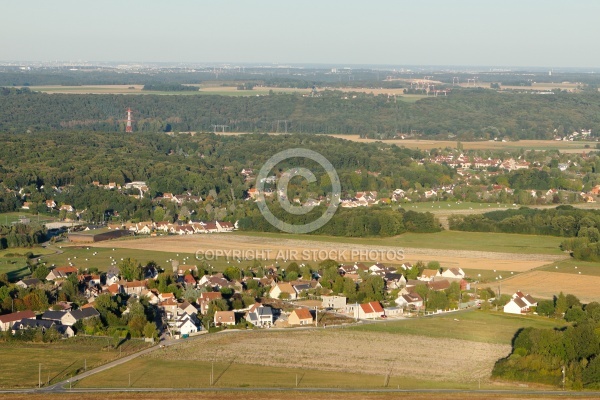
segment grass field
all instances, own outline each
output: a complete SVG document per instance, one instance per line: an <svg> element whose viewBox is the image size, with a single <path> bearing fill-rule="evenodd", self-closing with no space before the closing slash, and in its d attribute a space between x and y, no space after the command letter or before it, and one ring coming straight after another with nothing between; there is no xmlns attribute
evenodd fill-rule
<svg viewBox="0 0 600 400"><path fill-rule="evenodd" d="M11 212L7 213L0 213L0 224L8 225L19 220L22 217L28 218L33 223L37 223L38 221L41 223L52 222L56 221L56 218L48 216L42 215L34 215L24 212Z"/></svg>
<svg viewBox="0 0 600 400"><path fill-rule="evenodd" d="M544 328L560 327L565 325L564 321L542 317L510 315L499 312L477 311L464 312L423 318L423 317L407 320L389 322L359 326L354 326L348 329L367 332L384 332L399 335L420 335L438 338L449 338L488 343L505 344L510 344L516 332L521 328L527 327Z"/></svg>
<svg viewBox="0 0 600 400"><path fill-rule="evenodd" d="M28 252L32 252L37 257L52 253L54 251L38 247L32 248L13 248L2 250L0 250L0 274L5 273L7 274L10 281L16 281L28 275L30 272L29 268L26 263L26 259L24 255Z"/></svg>
<svg viewBox="0 0 600 400"><path fill-rule="evenodd" d="M331 329L268 331L245 331L208 335L154 352L80 382L77 387L127 387L131 373L131 387L209 387L211 370L214 362L215 387L269 387L294 388L298 378L298 387L347 388L373 389L378 388L475 388L481 380L482 388L495 387L495 383L489 380L491 369L497 359L509 353L511 340L518 329L529 326L540 327L560 326L560 321L534 317L509 316L498 313L472 311L439 317L416 318L399 321Z"/></svg>
<svg viewBox="0 0 600 400"><path fill-rule="evenodd" d="M83 338L72 338L53 343L22 343L18 342L0 343L0 359L2 359L2 372L0 376L0 387L4 388L23 387L33 387L38 385L38 368L41 363L42 384L55 383L83 371L86 364L88 369L96 367L114 359L131 354L149 346L143 340L130 340L122 344L120 351L116 349L107 350L107 339L101 338ZM110 338L111 344L114 345L114 339Z"/></svg>
<svg viewBox="0 0 600 400"><path fill-rule="evenodd" d="M575 260L571 258L562 261L558 261L538 270L542 271L555 272L571 274L577 275L581 275L600 276L600 262L588 262Z"/></svg>
<svg viewBox="0 0 600 400"><path fill-rule="evenodd" d="M196 265L195 254L177 253L171 253L159 251L127 249L122 249L117 247L119 242L114 242L115 247L108 247L104 248L89 246L64 246L56 247L60 254L56 253L44 256L40 259L45 262L49 266L53 265L58 266L68 265L69 262L79 268L97 268L101 271L107 271L111 266L111 262L116 261L118 265L122 258L133 258L144 265L150 261L154 261L162 267L168 269L171 265L171 260L176 260L183 264L190 263Z"/></svg>

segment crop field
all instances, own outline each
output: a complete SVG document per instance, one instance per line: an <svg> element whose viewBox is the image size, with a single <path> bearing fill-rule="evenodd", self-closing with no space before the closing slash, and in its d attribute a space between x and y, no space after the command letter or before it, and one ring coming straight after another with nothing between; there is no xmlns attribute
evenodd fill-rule
<svg viewBox="0 0 600 400"><path fill-rule="evenodd" d="M535 150L559 150L563 152L577 153L586 152L595 149L596 142L576 141L530 140L522 140L509 142L493 141L461 142L465 150L496 150L515 151L520 149ZM382 141L386 143L394 144L408 148L426 150L436 148L456 148L458 141L454 141L407 139L394 139ZM382 142L381 140L361 138L357 135L332 134L333 137L364 143ZM586 144L589 148L585 148Z"/></svg>
<svg viewBox="0 0 600 400"><path fill-rule="evenodd" d="M501 292L511 294L519 290L532 295L535 297L549 299L560 292L574 294L584 303L595 301L600 301L600 276L593 276L589 275L560 272L553 272L540 270L536 270L520 274L501 282Z"/></svg>
<svg viewBox="0 0 600 400"><path fill-rule="evenodd" d="M249 331L209 335L146 355L136 360L82 381L80 387L98 386L113 387L123 386L127 373L131 371L132 387L164 387L209 386L210 365L215 362L216 387L251 387L262 386L295 387L296 373L299 377L301 387L343 387L366 388L383 387L388 374L390 387L411 387L425 385L432 387L468 387L481 379L484 383L488 380L494 361L510 353L510 345L467 341L447 338L432 338L423 336L403 335L399 346L399 335L386 332L363 332L344 328L328 329L269 331ZM194 376L194 383L186 379L188 375ZM190 374L180 374L183 369ZM427 376L427 384L422 380Z"/></svg>
<svg viewBox="0 0 600 400"><path fill-rule="evenodd" d="M437 243L438 234L427 234L417 235L419 241L430 241L429 248L418 248L408 247L402 236L389 239L358 239L354 241L343 238L329 241L325 238L305 237L296 240L280 234L263 235L223 234L139 238L141 239L95 243L95 247L146 250L195 254L198 250L210 262L219 253L224 261L228 255L230 261L258 258L268 260L279 260L285 262L292 260L303 262L317 263L328 258L334 259L340 262L379 262L391 264L398 264L405 261L439 261L442 266L451 267L458 266L469 269L478 269L512 271L526 271L566 257L556 250L551 254L537 254L528 247L526 242L515 243L514 253L503 253L496 251L452 250L452 246L458 246L460 234L456 239L446 235L447 249ZM485 240L482 235L472 233L469 246L476 248L477 244ZM526 236L521 239L531 238L532 242L540 241L538 236ZM517 245L526 254L517 254ZM446 232L452 236L456 232ZM553 249L546 249L546 253Z"/></svg>
<svg viewBox="0 0 600 400"><path fill-rule="evenodd" d="M38 385L38 374L41 363L41 376L43 384L58 382L83 371L85 366L90 369L123 356L131 354L147 347L148 344L140 340L131 340L123 343L120 350L111 347L108 351L109 340L112 347L115 343L115 339L84 338L72 338L53 343L24 343L16 342L0 343L0 359L2 359L2 372L0 376L0 387L4 388L23 387L33 387Z"/></svg>
<svg viewBox="0 0 600 400"><path fill-rule="evenodd" d="M216 391L207 390L203 392L182 390L182 391L170 390L167 397L172 400L220 400L225 399L258 400L346 400L386 400L397 399L401 396L414 400L514 400L517 396L511 393L468 393L464 392L454 393L399 393L391 391L375 392L346 392L340 393L325 390L317 391L288 390L284 391L276 389L269 391L247 391L243 389L236 390ZM5 394L0 397L15 400L79 400L83 398L90 400L161 400L165 399L165 392L108 392L96 393L89 391L81 393L73 389L73 393L46 393L42 394L30 393L24 393ZM542 400L549 398L546 394L528 394L518 394L518 399L537 399ZM563 393L560 399L596 400L597 397L578 394L571 397ZM511 387L503 386L502 389L508 389Z"/></svg>

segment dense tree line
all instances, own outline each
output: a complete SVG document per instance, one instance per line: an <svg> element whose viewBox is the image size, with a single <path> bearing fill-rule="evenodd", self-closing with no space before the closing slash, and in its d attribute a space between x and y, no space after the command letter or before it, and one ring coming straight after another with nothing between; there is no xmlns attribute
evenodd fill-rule
<svg viewBox="0 0 600 400"><path fill-rule="evenodd" d="M530 209L524 207L518 210L495 211L479 215L454 215L449 218L450 229L455 230L483 232L496 232L547 235L569 237L560 244L561 250L570 252L575 259L590 261L600 261L600 211L579 209L567 205L549 209Z"/></svg>
<svg viewBox="0 0 600 400"><path fill-rule="evenodd" d="M357 134L390 137L400 132L418 131L424 135L446 137L451 132L464 140L485 139L508 136L515 138L553 138L555 128L560 135L585 128L596 132L600 131L600 117L596 111L600 103L600 94L594 92L577 94L559 93L554 95L516 94L499 93L484 89L457 90L447 97L426 98L414 103L397 101L387 96L358 93L351 94L334 91L323 91L316 97L304 97L298 94L273 94L266 96L166 96L78 95L33 93L4 88L0 92L0 131L18 132L81 129L108 132L121 132L125 131L124 110L130 106L135 112L134 130L143 132L174 131L211 131L213 125L227 125L229 130L240 132L267 132L277 130L277 120L288 120L287 132Z"/></svg>
<svg viewBox="0 0 600 400"><path fill-rule="evenodd" d="M170 92L191 91L198 91L198 86L193 86L185 85L174 83L155 83L151 84L145 84L141 90L148 91L166 91Z"/></svg>
<svg viewBox="0 0 600 400"><path fill-rule="evenodd" d="M526 328L521 330L516 334L512 344L513 351L508 357L498 361L493 370L492 376L513 380L535 382L559 386L563 384L563 370L565 388L577 390L583 388L596 389L600 388L600 337L598 333L600 326L600 303L593 302L583 306L575 296L561 294L552 300L538 303L538 310L567 320L571 325L561 329Z"/></svg>
<svg viewBox="0 0 600 400"><path fill-rule="evenodd" d="M375 207L367 208L362 207L350 209L341 208L336 212L328 223L318 229L313 233L337 236L357 237L376 236L392 236L407 232L436 232L441 230L439 223L431 213L421 213L412 211L396 210L389 208L379 208ZM327 207L323 205L315 208L306 215L293 215L283 210L276 201L269 205L272 213L280 220L293 225L304 225L316 220L326 212ZM260 213L256 207L248 216L239 220L239 229L243 230L269 232L278 232L277 228L271 225Z"/></svg>
<svg viewBox="0 0 600 400"><path fill-rule="evenodd" d="M46 240L46 231L44 227L33 224L16 224L12 225L0 225L0 250L9 248L20 247L31 247Z"/></svg>
<svg viewBox="0 0 600 400"><path fill-rule="evenodd" d="M565 205L550 209L532 209L525 207L510 210L494 211L479 215L458 215L449 217L450 229L457 230L483 232L496 232L530 234L546 235L570 237L593 235L597 235L600 224L600 211L579 209Z"/></svg>

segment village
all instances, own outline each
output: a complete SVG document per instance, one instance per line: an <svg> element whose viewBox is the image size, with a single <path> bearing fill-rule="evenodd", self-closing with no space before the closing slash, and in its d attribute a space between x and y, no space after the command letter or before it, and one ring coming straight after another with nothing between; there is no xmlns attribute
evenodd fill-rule
<svg viewBox="0 0 600 400"><path fill-rule="evenodd" d="M55 267L43 278L32 277L19 280L15 285L22 294L12 304L13 312L0 316L0 330L18 337L34 332L62 337L71 337L79 334L98 335L109 333L134 337L145 337L147 341L183 338L228 329L257 329L332 326L420 317L470 308L481 308L483 302L488 308L498 295L467 276L461 268L441 268L437 262L411 264L407 262L395 267L377 263L369 266L363 263L338 264L331 260L323 261L316 270L304 264L290 263L285 269L274 265L245 268L229 267L222 272L209 271L200 266L172 260L170 266L164 269L151 262L144 266L128 258L118 263L112 258L107 272L79 270L71 261L68 266ZM517 291L507 304L499 304L506 313L524 314L531 312L537 304L530 296Z"/></svg>

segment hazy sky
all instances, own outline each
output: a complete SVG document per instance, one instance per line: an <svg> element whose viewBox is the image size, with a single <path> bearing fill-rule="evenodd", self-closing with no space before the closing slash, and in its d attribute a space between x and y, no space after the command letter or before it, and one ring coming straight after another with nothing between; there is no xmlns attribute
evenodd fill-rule
<svg viewBox="0 0 600 400"><path fill-rule="evenodd" d="M596 0L331 0L231 0L173 0L169 1L141 0L100 0L96 1L68 0L1 0L0 60L63 61L75 60L102 61L141 61L305 63L348 64L534 66L563 67L600 67L600 55L597 42L600 37L600 1Z"/></svg>

